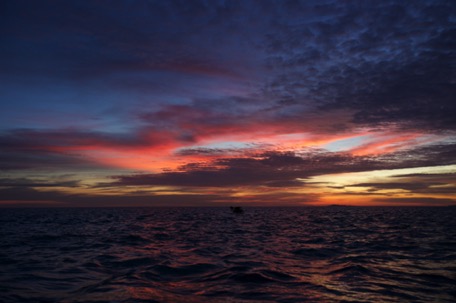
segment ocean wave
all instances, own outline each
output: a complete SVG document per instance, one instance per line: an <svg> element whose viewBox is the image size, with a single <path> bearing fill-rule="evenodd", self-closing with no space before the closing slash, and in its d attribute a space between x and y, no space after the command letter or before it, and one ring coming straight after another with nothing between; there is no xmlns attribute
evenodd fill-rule
<svg viewBox="0 0 456 303"><path fill-rule="evenodd" d="M248 208L243 216L234 216L225 209L83 209L79 210L51 209L6 210L0 214L0 222L7 222L0 231L0 303L35 302L212 302L435 302L454 302L456 278L455 229L451 220L456 214L454 209L388 208L347 208L335 210L320 208L282 209L274 208Z"/></svg>

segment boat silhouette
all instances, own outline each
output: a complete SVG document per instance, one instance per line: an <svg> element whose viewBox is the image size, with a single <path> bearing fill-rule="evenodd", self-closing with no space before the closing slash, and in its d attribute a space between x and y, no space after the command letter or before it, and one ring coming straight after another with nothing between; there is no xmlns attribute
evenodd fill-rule
<svg viewBox="0 0 456 303"><path fill-rule="evenodd" d="M230 208L232 212L233 213L237 214L241 214L244 213L244 209L243 211L242 207L236 207L230 206Z"/></svg>

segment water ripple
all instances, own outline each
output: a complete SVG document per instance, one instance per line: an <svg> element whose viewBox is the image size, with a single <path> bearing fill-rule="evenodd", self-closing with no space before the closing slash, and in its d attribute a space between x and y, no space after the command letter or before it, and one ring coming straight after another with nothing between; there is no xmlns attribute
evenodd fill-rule
<svg viewBox="0 0 456 303"><path fill-rule="evenodd" d="M35 302L277 302L453 302L456 295L456 223L455 208L250 208L242 215L235 215L223 208L153 209L131 209L5 209L0 214L0 290L2 303Z"/></svg>

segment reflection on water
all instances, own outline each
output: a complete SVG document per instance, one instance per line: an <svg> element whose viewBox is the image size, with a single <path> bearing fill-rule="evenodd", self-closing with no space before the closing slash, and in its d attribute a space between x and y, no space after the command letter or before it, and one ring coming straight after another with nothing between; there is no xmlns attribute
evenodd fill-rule
<svg viewBox="0 0 456 303"><path fill-rule="evenodd" d="M301 302L306 300L315 302L453 302L456 295L456 208L248 208L243 215L236 215L224 208L144 209L107 209L2 209L0 215L0 284L1 302Z"/></svg>

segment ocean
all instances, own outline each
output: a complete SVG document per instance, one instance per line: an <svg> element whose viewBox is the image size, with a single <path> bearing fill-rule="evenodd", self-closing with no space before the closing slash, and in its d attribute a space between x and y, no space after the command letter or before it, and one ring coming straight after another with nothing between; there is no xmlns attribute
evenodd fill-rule
<svg viewBox="0 0 456 303"><path fill-rule="evenodd" d="M456 302L456 207L429 208L399 207L324 207L272 208L245 208L244 214L234 214L227 208L108 208L0 209L0 302L214 302Z"/></svg>

